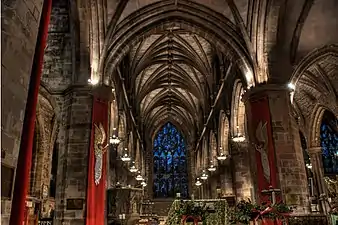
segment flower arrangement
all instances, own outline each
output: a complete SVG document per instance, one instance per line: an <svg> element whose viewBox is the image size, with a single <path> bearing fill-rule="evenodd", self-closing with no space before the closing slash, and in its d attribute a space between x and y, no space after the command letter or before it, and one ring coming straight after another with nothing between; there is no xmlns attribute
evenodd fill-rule
<svg viewBox="0 0 338 225"><path fill-rule="evenodd" d="M231 220L232 224L249 224L251 220L252 221L255 221L259 219L282 219L289 215L292 211L292 208L285 204L281 202L274 205L264 204L260 205L254 204L249 200L248 201L242 200L236 206L233 210L231 216Z"/></svg>

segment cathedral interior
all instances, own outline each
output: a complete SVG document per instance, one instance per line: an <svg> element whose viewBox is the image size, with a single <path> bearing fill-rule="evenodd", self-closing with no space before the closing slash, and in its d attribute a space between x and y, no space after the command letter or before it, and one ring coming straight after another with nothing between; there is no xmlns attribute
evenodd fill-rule
<svg viewBox="0 0 338 225"><path fill-rule="evenodd" d="M1 120L1 223L15 225L49 225L164 224L168 216L168 211L175 199L200 200L224 199L230 207L242 200L257 202L264 201L263 191L276 190L279 199L294 208L292 215L309 221L314 217L324 219L319 224L330 224L328 216L338 204L338 0L332 0L117 0L6 0L1 2L1 90L2 101Z"/></svg>

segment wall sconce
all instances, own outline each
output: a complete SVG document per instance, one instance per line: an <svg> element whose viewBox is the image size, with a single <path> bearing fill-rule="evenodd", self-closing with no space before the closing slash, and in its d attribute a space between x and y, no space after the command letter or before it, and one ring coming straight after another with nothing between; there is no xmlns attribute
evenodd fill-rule
<svg viewBox="0 0 338 225"><path fill-rule="evenodd" d="M136 176L136 180L139 181L143 181L144 179L142 176L140 171L138 171L138 175Z"/></svg>
<svg viewBox="0 0 338 225"><path fill-rule="evenodd" d="M244 136L241 134L240 134L239 130L239 126L235 127L237 128L236 136L232 137L232 141L235 142L244 142L246 140Z"/></svg>
<svg viewBox="0 0 338 225"><path fill-rule="evenodd" d="M195 184L197 186L201 186L203 184L201 183L199 178L197 178L197 180Z"/></svg>
<svg viewBox="0 0 338 225"><path fill-rule="evenodd" d="M216 167L213 165L213 161L210 161L211 164L210 165L208 169L208 171L212 172L216 171Z"/></svg>
<svg viewBox="0 0 338 225"><path fill-rule="evenodd" d="M220 155L217 156L217 160L222 161L226 160L227 158L227 157L222 151L222 147L220 147Z"/></svg>
<svg viewBox="0 0 338 225"><path fill-rule="evenodd" d="M207 180L208 179L208 175L206 173L204 169L203 172L201 176L202 181L203 180Z"/></svg>
<svg viewBox="0 0 338 225"><path fill-rule="evenodd" d="M138 171L138 170L135 165L135 162L132 162L133 165L131 166L129 170L130 170L130 172L134 173Z"/></svg>
<svg viewBox="0 0 338 225"><path fill-rule="evenodd" d="M132 159L128 156L127 149L128 148L125 148L125 153L121 158L122 161L124 162L128 162Z"/></svg>

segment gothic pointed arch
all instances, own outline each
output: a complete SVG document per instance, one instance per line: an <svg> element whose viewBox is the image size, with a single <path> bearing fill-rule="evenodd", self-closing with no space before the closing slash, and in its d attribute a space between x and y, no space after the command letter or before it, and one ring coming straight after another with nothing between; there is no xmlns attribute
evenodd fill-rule
<svg viewBox="0 0 338 225"><path fill-rule="evenodd" d="M124 141L128 138L127 134L126 125L126 117L124 113L119 113L118 128L118 137L123 141ZM128 147L122 144L120 148L118 149L118 153L122 154L123 152L124 147ZM128 144L127 142L126 144Z"/></svg>
<svg viewBox="0 0 338 225"><path fill-rule="evenodd" d="M228 145L229 137L229 122L227 117L224 111L222 110L220 114L219 121L219 130L218 132L219 148L222 148L222 152L225 154L229 154L229 143ZM217 151L219 150L218 148Z"/></svg>
<svg viewBox="0 0 338 225"><path fill-rule="evenodd" d="M176 193L180 193L183 198L188 198L188 182L186 142L182 134L172 123L168 122L159 130L155 137L153 144L153 166L154 164L153 173L153 192L154 198L174 198L176 195Z"/></svg>
<svg viewBox="0 0 338 225"><path fill-rule="evenodd" d="M209 142L210 142L209 146L210 145L209 157L209 161L213 161L213 163L217 162L217 160L215 160L217 156L217 142L215 133L212 131L210 131Z"/></svg>
<svg viewBox="0 0 338 225"><path fill-rule="evenodd" d="M245 125L246 127L245 120L245 106L243 101L242 100L242 96L244 92L244 90L242 82L239 79L234 82L234 88L232 94L231 116L231 133L232 137L245 136Z"/></svg>
<svg viewBox="0 0 338 225"><path fill-rule="evenodd" d="M110 136L117 135L116 128L117 130L118 122L118 108L117 103L115 99L113 99L113 100L110 104Z"/></svg>
<svg viewBox="0 0 338 225"><path fill-rule="evenodd" d="M202 170L206 169L207 165L208 165L209 151L208 142L207 137L204 137L203 141L202 150Z"/></svg>
<svg viewBox="0 0 338 225"><path fill-rule="evenodd" d="M140 145L139 140L136 141L135 152L135 164L136 168L139 168L137 169L141 168L141 158Z"/></svg>

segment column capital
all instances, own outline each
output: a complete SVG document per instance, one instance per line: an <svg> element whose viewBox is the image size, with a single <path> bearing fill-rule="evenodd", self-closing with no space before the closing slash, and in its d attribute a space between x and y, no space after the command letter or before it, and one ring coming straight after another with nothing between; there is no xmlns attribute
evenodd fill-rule
<svg viewBox="0 0 338 225"><path fill-rule="evenodd" d="M309 154L312 154L321 153L322 149L321 147L312 147L308 149Z"/></svg>
<svg viewBox="0 0 338 225"><path fill-rule="evenodd" d="M103 100L110 101L112 101L113 97L112 87L105 85L101 85L99 86L93 86L92 92L94 96L95 96Z"/></svg>
<svg viewBox="0 0 338 225"><path fill-rule="evenodd" d="M263 84L251 88L245 91L242 98L243 102L246 102L252 98L258 97L261 96L266 96L270 94L268 93L275 92L283 92L288 93L292 91L285 85L279 84Z"/></svg>

